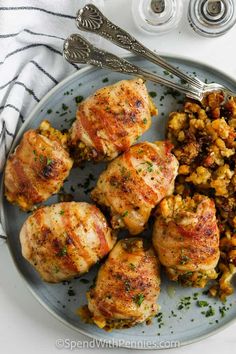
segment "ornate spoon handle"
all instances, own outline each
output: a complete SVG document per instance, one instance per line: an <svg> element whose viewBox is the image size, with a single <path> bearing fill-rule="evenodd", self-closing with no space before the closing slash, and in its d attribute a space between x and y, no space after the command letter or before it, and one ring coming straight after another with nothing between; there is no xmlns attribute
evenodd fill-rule
<svg viewBox="0 0 236 354"><path fill-rule="evenodd" d="M80 63L93 65L97 66L101 68L105 68L110 69L117 72L138 76L164 85L171 88L181 92L187 96L194 99L199 100L199 94L197 89L196 92L193 88L189 88L185 87L154 74L148 71L142 69L124 59L120 58L115 55L105 51L99 49L95 47L86 40L81 36L77 34L73 34L65 40L64 44L63 53L66 60L72 63Z"/></svg>
<svg viewBox="0 0 236 354"><path fill-rule="evenodd" d="M199 79L190 77L171 65L158 55L147 48L139 42L127 32L111 22L105 17L97 7L92 4L88 4L78 11L77 15L76 20L77 27L81 30L94 33L103 37L104 37L113 43L123 48L136 54L144 57L156 64L167 70L176 76L182 79L187 83L197 88L202 88L204 84Z"/></svg>

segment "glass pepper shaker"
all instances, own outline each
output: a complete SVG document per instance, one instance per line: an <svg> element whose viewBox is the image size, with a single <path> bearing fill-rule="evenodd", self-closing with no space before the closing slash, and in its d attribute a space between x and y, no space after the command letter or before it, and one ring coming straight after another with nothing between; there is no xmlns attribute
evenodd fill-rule
<svg viewBox="0 0 236 354"><path fill-rule="evenodd" d="M168 32L172 30L177 27L181 18L182 12L182 0L132 0L132 12L134 20L137 26L143 31L149 34L163 34Z"/></svg>
<svg viewBox="0 0 236 354"><path fill-rule="evenodd" d="M236 22L236 0L190 0L189 4L188 13L188 19L191 26L198 34L209 37L215 37L220 36L224 34L231 29Z"/></svg>

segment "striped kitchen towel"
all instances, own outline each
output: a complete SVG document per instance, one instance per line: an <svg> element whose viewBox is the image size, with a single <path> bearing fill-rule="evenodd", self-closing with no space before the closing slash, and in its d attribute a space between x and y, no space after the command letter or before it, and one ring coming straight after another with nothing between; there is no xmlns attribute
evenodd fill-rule
<svg viewBox="0 0 236 354"><path fill-rule="evenodd" d="M73 33L79 32L75 25L75 18L77 11L87 3L96 3L97 7L103 8L103 0L0 0L0 103L0 172L1 172L5 162L6 157L15 135L33 108L50 89L68 75L78 70L78 66L70 63L66 62L62 55L63 42L66 37Z"/></svg>

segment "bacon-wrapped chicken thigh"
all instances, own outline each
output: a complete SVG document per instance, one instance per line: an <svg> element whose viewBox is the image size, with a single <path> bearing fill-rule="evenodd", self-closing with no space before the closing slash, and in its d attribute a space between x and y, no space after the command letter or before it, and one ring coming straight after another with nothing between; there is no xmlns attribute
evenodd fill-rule
<svg viewBox="0 0 236 354"><path fill-rule="evenodd" d="M17 204L23 211L31 210L35 205L44 201L59 191L64 181L67 177L72 167L73 162L66 148L67 136L55 129L51 127L47 121L43 121L38 130L30 130L25 133L20 143L9 157L6 164L5 175L5 195L9 202Z"/></svg>
<svg viewBox="0 0 236 354"><path fill-rule="evenodd" d="M88 307L82 308L80 311L81 316L86 320L94 323L101 328L108 329L130 327L142 322L150 320L158 311L158 306L156 302L160 291L160 285L159 262L152 248L145 248L142 238L131 238L118 241L105 262L101 267L98 273L95 286L91 288L87 294L88 302Z"/></svg>
<svg viewBox="0 0 236 354"><path fill-rule="evenodd" d="M180 281L183 285L197 287L204 287L208 280L217 278L217 274L215 268L218 262L220 254L219 247L219 230L217 224L214 201L205 196L196 194L192 198L188 197L184 199L180 196L171 196L163 199L158 208L157 213L157 217L154 225L153 236L153 244L161 263L165 268L170 279Z"/></svg>
<svg viewBox="0 0 236 354"><path fill-rule="evenodd" d="M74 122L70 131L70 143L76 161L87 160L110 160L114 158L119 154L127 150L151 125L151 116L157 114L157 110L148 94L147 89L142 79L138 78L131 80L124 80L100 89L81 103L78 108L76 116L76 121Z"/></svg>
<svg viewBox="0 0 236 354"><path fill-rule="evenodd" d="M42 279L48 282L60 282L82 274L88 271L91 267L108 253L112 248L116 240L116 238L109 227L104 216L96 206L82 202L78 203L74 202L64 202L40 208L27 218L20 232L20 238L23 256L32 264L39 273Z"/></svg>
<svg viewBox="0 0 236 354"><path fill-rule="evenodd" d="M110 163L107 168L100 176L96 186L91 193L92 198L98 203L109 208L112 216L112 224L113 228L127 228L131 234L135 235L143 231L152 210L165 196L170 195L173 191L175 178L177 174L178 166L177 160L171 152L171 144L165 141L154 143L144 142L134 145L127 151Z"/></svg>

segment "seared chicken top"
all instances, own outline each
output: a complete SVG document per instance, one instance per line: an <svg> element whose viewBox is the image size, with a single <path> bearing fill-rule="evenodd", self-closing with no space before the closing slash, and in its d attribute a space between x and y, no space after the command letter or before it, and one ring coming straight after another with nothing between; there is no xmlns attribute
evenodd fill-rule
<svg viewBox="0 0 236 354"><path fill-rule="evenodd" d="M113 228L127 228L131 234L137 234L143 231L152 210L163 198L173 192L175 178L177 174L178 164L177 160L171 153L171 145L166 141L154 143L144 142L134 145L130 149L110 163L105 171L100 175L97 185L91 193L92 198L99 204L103 205L110 208Z"/></svg>
<svg viewBox="0 0 236 354"><path fill-rule="evenodd" d="M159 294L160 287L159 263L152 248L145 248L142 239L137 238L120 240L114 247L105 263L101 267L98 273L95 286L91 288L87 295L90 319L101 328L107 329L127 327L149 320L157 313L158 307L156 302ZM81 310L82 317L87 315Z"/></svg>
<svg viewBox="0 0 236 354"><path fill-rule="evenodd" d="M41 208L34 212L25 222L20 233L20 238L23 256L32 264L39 273L43 280L50 282L57 282L69 279L87 272L91 267L108 253L114 245L116 238L109 227L104 216L96 206L87 203L65 202Z"/></svg>
<svg viewBox="0 0 236 354"><path fill-rule="evenodd" d="M70 131L70 143L75 155L75 160L110 160L114 158L119 154L127 150L151 125L151 115L157 114L157 110L150 98L143 80L138 78L131 80L124 80L100 89L81 103L78 108L76 118Z"/></svg>
<svg viewBox="0 0 236 354"><path fill-rule="evenodd" d="M40 124L39 130L30 130L25 133L20 143L9 157L6 164L5 175L5 194L9 202L18 204L21 209L26 211L32 209L35 205L44 201L59 191L64 181L67 177L72 167L73 162L65 148L66 138L63 134L51 127L49 123L45 121Z"/></svg>
<svg viewBox="0 0 236 354"><path fill-rule="evenodd" d="M166 268L169 277L173 280L180 280L183 284L193 286L204 287L208 279L213 279L217 276L215 269L220 256L219 245L219 230L217 225L215 205L213 201L207 197L202 195L196 195L192 198L188 197L184 200L180 195L167 197L163 200L158 207L157 216L154 226L153 235L153 244L158 254L160 261Z"/></svg>

